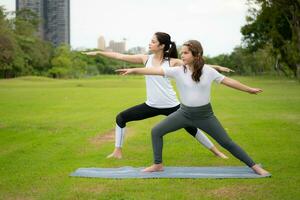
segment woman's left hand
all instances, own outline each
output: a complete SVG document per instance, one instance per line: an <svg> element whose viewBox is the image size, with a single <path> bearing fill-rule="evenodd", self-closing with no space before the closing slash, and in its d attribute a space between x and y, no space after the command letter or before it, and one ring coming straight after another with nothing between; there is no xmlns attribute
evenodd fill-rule
<svg viewBox="0 0 300 200"><path fill-rule="evenodd" d="M114 71L118 72L121 76L122 75L133 74L134 73L134 69L118 69Z"/></svg>

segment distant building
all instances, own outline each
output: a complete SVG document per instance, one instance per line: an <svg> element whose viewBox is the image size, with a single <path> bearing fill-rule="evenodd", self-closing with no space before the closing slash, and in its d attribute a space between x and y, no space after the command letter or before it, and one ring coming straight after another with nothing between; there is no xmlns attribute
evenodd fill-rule
<svg viewBox="0 0 300 200"><path fill-rule="evenodd" d="M44 35L45 33L44 24L45 26L44 9L44 0L16 0L16 11L18 11L24 8L28 9L36 13L39 18L40 18L41 22L39 26L39 29L38 34L41 38L45 39Z"/></svg>
<svg viewBox="0 0 300 200"><path fill-rule="evenodd" d="M37 13L38 16L42 19L42 23L40 25L39 30L39 34L42 38L51 42L56 46L62 43L70 44L70 0L16 0L16 11L20 10L24 8L27 8Z"/></svg>
<svg viewBox="0 0 300 200"><path fill-rule="evenodd" d="M136 47L130 48L128 51L128 53L133 54L146 54L147 52L145 47L142 47L138 46Z"/></svg>
<svg viewBox="0 0 300 200"><path fill-rule="evenodd" d="M45 8L46 12L46 18L45 22L46 28L46 39L50 41L56 46L62 43L70 44L70 0L45 0L46 4Z"/></svg>
<svg viewBox="0 0 300 200"><path fill-rule="evenodd" d="M115 52L124 53L126 50L126 42L124 41L120 42L116 42L112 40L109 42L108 50L109 49L110 49Z"/></svg>
<svg viewBox="0 0 300 200"><path fill-rule="evenodd" d="M106 42L104 36L100 36L97 41L97 48L101 50L117 52L121 53L125 53L126 51L126 39L122 40L124 41L118 42L113 41L115 40L110 40L108 46L106 46Z"/></svg>
<svg viewBox="0 0 300 200"><path fill-rule="evenodd" d="M104 37L102 36L101 35L98 39L98 49L103 50L105 50L106 46Z"/></svg>

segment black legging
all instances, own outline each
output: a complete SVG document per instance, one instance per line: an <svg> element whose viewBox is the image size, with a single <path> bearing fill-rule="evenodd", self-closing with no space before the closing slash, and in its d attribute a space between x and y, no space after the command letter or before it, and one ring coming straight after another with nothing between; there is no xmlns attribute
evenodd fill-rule
<svg viewBox="0 0 300 200"><path fill-rule="evenodd" d="M116 118L116 122L119 127L123 128L125 127L127 122L134 121L136 121L145 119L160 115L164 115L167 116L173 113L179 109L180 105L174 106L176 107L166 108L156 108L148 106L145 102L141 104L137 105L127 109L118 114ZM195 127L186 127L185 129L188 133L194 137L196 137L195 136L197 132L197 128Z"/></svg>

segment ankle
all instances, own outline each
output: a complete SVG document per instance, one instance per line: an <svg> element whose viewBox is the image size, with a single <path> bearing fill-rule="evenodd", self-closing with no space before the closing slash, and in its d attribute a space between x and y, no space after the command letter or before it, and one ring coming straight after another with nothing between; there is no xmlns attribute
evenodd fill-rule
<svg viewBox="0 0 300 200"><path fill-rule="evenodd" d="M153 164L154 167L162 168L163 166L163 164L161 163L157 164Z"/></svg>

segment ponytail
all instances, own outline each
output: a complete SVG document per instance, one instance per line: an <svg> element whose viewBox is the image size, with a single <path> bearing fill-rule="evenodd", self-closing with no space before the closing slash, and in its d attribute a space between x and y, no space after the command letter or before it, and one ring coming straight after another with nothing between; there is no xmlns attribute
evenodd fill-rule
<svg viewBox="0 0 300 200"><path fill-rule="evenodd" d="M171 46L169 50L169 58L178 58L178 54L176 44L175 42L171 42Z"/></svg>
<svg viewBox="0 0 300 200"><path fill-rule="evenodd" d="M175 42L172 42L171 39L170 35L166 33L162 32L156 32L155 34L160 45L165 45L163 52L164 51L163 59L168 60L170 60L170 58L178 58L178 54Z"/></svg>

